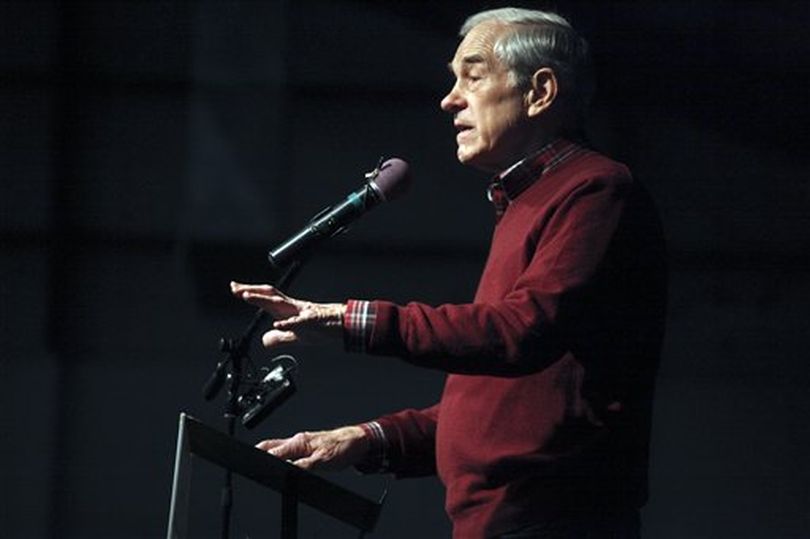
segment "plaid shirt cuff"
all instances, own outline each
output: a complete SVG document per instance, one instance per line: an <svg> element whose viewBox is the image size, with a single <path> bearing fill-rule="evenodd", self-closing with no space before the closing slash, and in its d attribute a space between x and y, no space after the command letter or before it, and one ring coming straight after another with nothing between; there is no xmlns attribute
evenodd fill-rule
<svg viewBox="0 0 810 539"><path fill-rule="evenodd" d="M370 339L376 320L376 307L374 303L368 301L354 300L348 300L343 322L344 332L344 346L346 351L363 353L367 350Z"/></svg>
<svg viewBox="0 0 810 539"><path fill-rule="evenodd" d="M355 465L355 469L364 474L387 472L389 464L387 460L387 454L386 447L387 443L384 432L379 423L375 421L372 421L359 425L365 432L369 440L369 449L367 454L363 460Z"/></svg>

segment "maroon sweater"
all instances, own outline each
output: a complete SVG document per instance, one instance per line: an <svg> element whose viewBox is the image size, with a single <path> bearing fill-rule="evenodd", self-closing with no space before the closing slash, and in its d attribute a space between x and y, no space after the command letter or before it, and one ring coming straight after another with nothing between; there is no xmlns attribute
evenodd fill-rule
<svg viewBox="0 0 810 539"><path fill-rule="evenodd" d="M505 193L514 197L495 227L490 253L473 303L435 307L415 302L401 307L381 300L371 303L377 315L366 344L368 353L397 356L411 363L450 372L439 404L424 410L407 410L377 419L386 437L389 468L399 476L417 476L437 472L447 489L446 507L457 538L489 537L521 527L604 507L640 507L646 498L647 455L653 386L663 332L666 286L663 241L657 216L648 198L624 166L601 155L560 141L529 160L529 166L504 176ZM571 156L560 164L561 153Z"/></svg>

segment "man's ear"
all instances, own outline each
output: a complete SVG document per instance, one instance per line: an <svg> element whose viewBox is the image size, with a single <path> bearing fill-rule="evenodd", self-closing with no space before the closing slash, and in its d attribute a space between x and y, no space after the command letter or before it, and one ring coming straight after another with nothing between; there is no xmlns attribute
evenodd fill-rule
<svg viewBox="0 0 810 539"><path fill-rule="evenodd" d="M545 67L536 71L531 78L531 85L526 97L527 111L528 117L536 117L549 109L557 97L558 89L558 82L554 72L551 68Z"/></svg>

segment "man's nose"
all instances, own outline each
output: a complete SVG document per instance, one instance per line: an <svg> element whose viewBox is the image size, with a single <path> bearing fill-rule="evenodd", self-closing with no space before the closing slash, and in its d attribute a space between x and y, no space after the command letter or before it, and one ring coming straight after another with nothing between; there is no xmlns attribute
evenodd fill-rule
<svg viewBox="0 0 810 539"><path fill-rule="evenodd" d="M458 90L458 84L455 84L448 93L441 101L440 106L443 111L453 113L457 112L466 107L466 102L461 94Z"/></svg>

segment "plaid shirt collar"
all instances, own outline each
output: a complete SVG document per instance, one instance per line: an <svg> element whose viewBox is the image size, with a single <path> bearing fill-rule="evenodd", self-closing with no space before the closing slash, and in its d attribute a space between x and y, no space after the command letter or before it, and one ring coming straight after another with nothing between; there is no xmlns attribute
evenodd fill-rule
<svg viewBox="0 0 810 539"><path fill-rule="evenodd" d="M487 189L487 197L494 204L497 220L503 215L511 202L515 199L528 187L554 169L574 156L587 150L586 149L564 138L558 138L535 152L522 159L496 176Z"/></svg>

